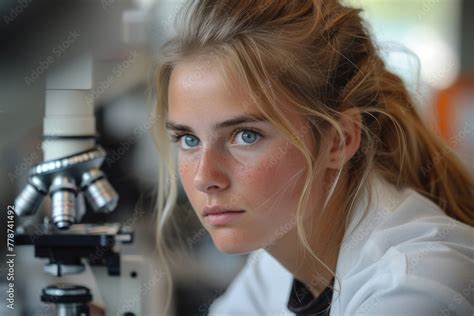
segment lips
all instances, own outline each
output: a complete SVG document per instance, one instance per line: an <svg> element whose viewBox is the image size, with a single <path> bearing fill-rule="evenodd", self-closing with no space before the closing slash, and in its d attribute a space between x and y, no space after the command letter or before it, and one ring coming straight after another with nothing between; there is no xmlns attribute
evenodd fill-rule
<svg viewBox="0 0 474 316"><path fill-rule="evenodd" d="M210 215L214 215L232 213L240 213L244 212L243 210L235 209L224 208L219 206L220 205L216 205L212 206L205 206L202 212L202 216L205 217Z"/></svg>
<svg viewBox="0 0 474 316"><path fill-rule="evenodd" d="M231 225L237 221L242 215L245 211L241 210L231 209L225 209L218 206L212 207L205 207L202 214L204 218L204 221L213 226L227 226Z"/></svg>

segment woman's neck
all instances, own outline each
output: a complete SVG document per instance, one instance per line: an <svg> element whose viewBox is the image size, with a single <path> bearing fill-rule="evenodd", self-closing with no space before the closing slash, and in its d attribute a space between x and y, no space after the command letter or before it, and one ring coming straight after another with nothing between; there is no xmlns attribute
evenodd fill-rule
<svg viewBox="0 0 474 316"><path fill-rule="evenodd" d="M310 290L314 297L317 297L331 282L333 275L331 271L335 272L340 247L344 233L345 215L343 211L344 203L343 199L337 197L343 196L346 192L347 182L345 177L341 177L339 189L334 192L335 197L321 216L319 210L310 210L308 213L317 215L304 221L304 227L307 232L307 238L309 245L315 254L323 263L314 258L308 250L304 247L297 234L296 225L286 234L275 242L266 247L265 250L269 253ZM318 203L307 205L322 205Z"/></svg>

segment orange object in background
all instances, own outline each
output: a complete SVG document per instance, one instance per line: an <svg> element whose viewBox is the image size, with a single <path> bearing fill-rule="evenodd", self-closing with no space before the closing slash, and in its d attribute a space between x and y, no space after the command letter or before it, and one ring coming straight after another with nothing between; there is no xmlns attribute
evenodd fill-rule
<svg viewBox="0 0 474 316"><path fill-rule="evenodd" d="M474 176L474 77L465 75L458 78L454 84L447 88L438 92L435 100L436 124L441 136L454 151L459 154L460 157Z"/></svg>

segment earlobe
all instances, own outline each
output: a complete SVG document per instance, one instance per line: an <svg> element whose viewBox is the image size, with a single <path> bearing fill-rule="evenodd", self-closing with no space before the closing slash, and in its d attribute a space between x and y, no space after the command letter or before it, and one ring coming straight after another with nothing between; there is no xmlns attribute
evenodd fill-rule
<svg viewBox="0 0 474 316"><path fill-rule="evenodd" d="M344 142L340 144L340 135L334 126L331 129L331 143L329 153L328 168L335 169L339 169L347 163L352 158L359 148L361 140L361 118L360 111L356 108L352 108L341 113L341 117L337 120L340 130L344 136Z"/></svg>

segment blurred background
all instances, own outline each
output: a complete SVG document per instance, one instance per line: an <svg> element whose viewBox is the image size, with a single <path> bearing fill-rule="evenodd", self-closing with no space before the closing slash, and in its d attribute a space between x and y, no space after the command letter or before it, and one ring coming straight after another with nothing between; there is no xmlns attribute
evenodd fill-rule
<svg viewBox="0 0 474 316"><path fill-rule="evenodd" d="M183 0L139 0L55 1L1 0L0 5L0 192L1 209L6 210L26 183L30 168L43 160L41 145L45 99L46 73L63 64L74 61L86 52L92 52L94 59L94 87L92 91L95 101L96 122L99 135L98 141L109 154L102 168L120 196L120 203L114 212L106 215L87 212L82 222L120 222L134 227L136 239L134 246L124 249L125 253L152 256L154 244L154 223L152 204L157 183L157 167L159 163L150 134L150 109L154 99L148 95L152 82L152 65L158 57L160 45L174 32L173 21L175 14L182 4ZM474 48L474 2L470 0L351 0L345 2L362 9L384 57L390 67L404 79L417 102L419 112L426 121L460 157L474 174ZM208 234L200 225L181 189L176 216L188 251L175 250L180 263L172 267L176 285L174 307L176 315L205 315L212 300L222 293L244 264L246 256L225 255L216 250ZM25 278L17 277L17 315L29 315L39 301L39 293L29 293ZM35 216L17 219L17 224L41 221L49 205L44 203ZM7 268L4 263L0 266L1 274L0 283L5 281ZM5 230L2 228L2 254L5 253ZM16 259L35 262L40 260L30 257ZM1 227L5 227L5 216L1 216ZM28 282L34 282L35 275L30 275Z"/></svg>

